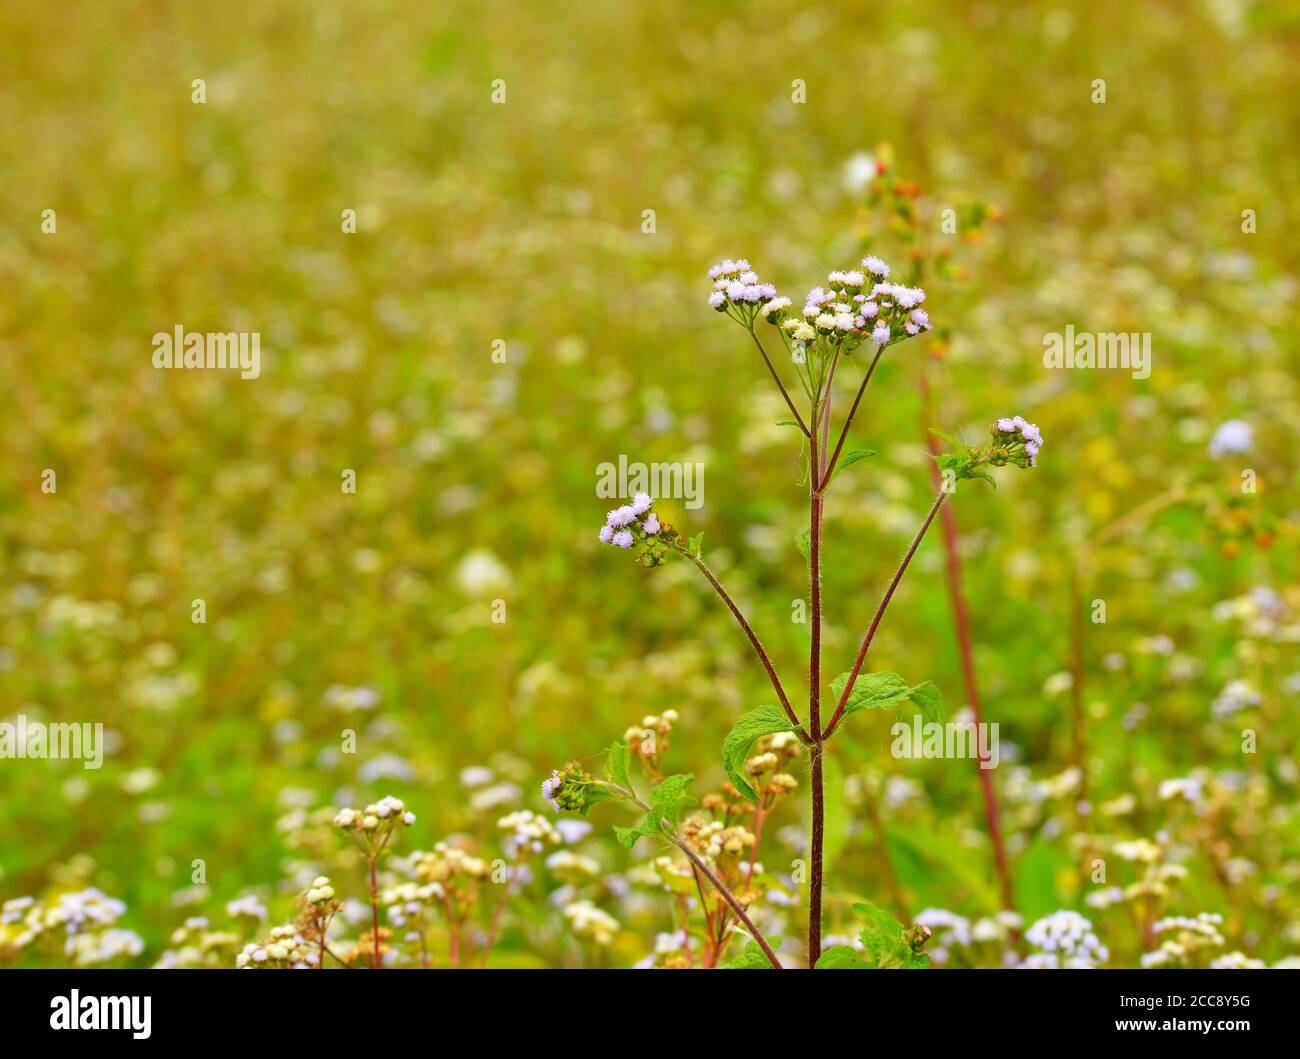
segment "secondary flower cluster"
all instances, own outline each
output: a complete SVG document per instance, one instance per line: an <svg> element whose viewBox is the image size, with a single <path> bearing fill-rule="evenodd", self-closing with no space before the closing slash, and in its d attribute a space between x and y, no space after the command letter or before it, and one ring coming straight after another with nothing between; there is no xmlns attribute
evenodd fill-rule
<svg viewBox="0 0 1300 1059"><path fill-rule="evenodd" d="M760 303L777 298L777 291L774 285L761 282L747 260L734 261L727 259L711 267L707 275L713 282L713 291L708 300L709 306L720 312L735 311L747 324L752 322L755 308Z"/></svg>
<svg viewBox="0 0 1300 1059"><path fill-rule="evenodd" d="M40 901L29 896L5 901L0 918L0 962L40 943L62 944L63 955L79 967L108 963L121 957L138 956L143 950L143 941L135 932L113 926L126 910L126 904L91 886L84 890L64 893Z"/></svg>
<svg viewBox="0 0 1300 1059"><path fill-rule="evenodd" d="M505 842L506 848L511 857L517 859L530 853L541 853L547 845L558 845L562 842L561 836L547 818L535 814L529 810L520 810L502 817L497 823L497 827L509 833Z"/></svg>
<svg viewBox="0 0 1300 1059"><path fill-rule="evenodd" d="M585 812L588 806L607 797L600 782L576 762L570 762L561 769L553 770L551 775L541 786L543 796L555 811Z"/></svg>
<svg viewBox="0 0 1300 1059"><path fill-rule="evenodd" d="M1059 911L1033 923L1025 933L1026 941L1044 951L1026 958L1019 966L1027 968L1092 968L1110 958L1107 948L1098 939L1089 920L1073 911Z"/></svg>
<svg viewBox="0 0 1300 1059"><path fill-rule="evenodd" d="M243 969L275 968L280 969L310 969L320 966L319 949L293 924L272 927L269 939L249 942L236 957L236 968Z"/></svg>
<svg viewBox="0 0 1300 1059"><path fill-rule="evenodd" d="M998 419L992 430L994 441L994 455L1003 456L1002 462L1010 462L1020 466L1036 467L1036 458L1044 442L1038 427L1019 416ZM997 463L992 457L989 462Z"/></svg>
<svg viewBox="0 0 1300 1059"><path fill-rule="evenodd" d="M708 304L750 326L759 317L778 328L785 341L813 344L820 336L828 343L850 351L869 338L878 348L932 328L927 311L921 307L926 297L925 290L887 282L890 267L877 256L863 258L860 269L831 271L824 286L815 287L807 294L802 311L795 310L792 299L778 295L774 285L761 283L746 261L725 260L708 270L715 287Z"/></svg>
<svg viewBox="0 0 1300 1059"><path fill-rule="evenodd" d="M639 492L633 498L631 503L620 506L608 512L605 525L600 528L599 535L600 542L621 548L630 549L639 544L644 547L639 560L647 566L659 566L664 562L668 545L678 538L671 528L662 523L652 508L654 501L647 493Z"/></svg>
<svg viewBox="0 0 1300 1059"><path fill-rule="evenodd" d="M981 478L990 481L994 481L986 468L1011 465L1023 468L1035 467L1044 440L1038 427L1019 416L999 418L990 428L992 440L988 446L981 448L963 445L952 438L947 439L956 446L956 451L939 455L936 460L941 469L955 479Z"/></svg>
<svg viewBox="0 0 1300 1059"><path fill-rule="evenodd" d="M366 806L364 810L346 808L338 812L334 818L335 825L344 831L358 831L366 833L388 832L399 826L412 826L416 821L415 814L406 810L403 801L387 795L378 802Z"/></svg>

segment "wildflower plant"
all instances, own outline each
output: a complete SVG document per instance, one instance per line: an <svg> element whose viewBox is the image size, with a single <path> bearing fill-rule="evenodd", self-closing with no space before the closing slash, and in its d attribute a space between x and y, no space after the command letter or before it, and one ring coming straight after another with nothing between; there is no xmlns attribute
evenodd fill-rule
<svg viewBox="0 0 1300 1059"><path fill-rule="evenodd" d="M740 625L771 682L777 704L759 705L739 718L720 749L732 793L761 810L775 791L767 774L773 737L805 751L809 763L810 871L808 880L806 965L859 966L840 951L822 963L822 909L825 802L823 753L842 722L861 709L913 709L930 721L942 717L942 695L931 681L912 684L896 673L863 670L874 636L911 560L944 501L964 478L992 481L993 467L1034 467L1045 440L1037 426L1018 416L996 419L983 447L953 442L953 451L934 456L942 473L939 490L869 622L850 670L828 681L823 666L821 585L825 507L837 475L874 454L869 449L845 449L869 384L886 351L932 330L924 289L890 281L890 265L871 254L857 267L833 271L799 303L760 278L747 259L725 260L711 267L708 306L743 328L781 396L801 437L808 489L808 528L798 543L808 562L811 625L807 710L797 710L771 658L746 616L704 560L701 535L691 539L656 516L653 499L642 492L609 513L598 538L611 546L637 550L642 564L656 567L675 554L697 567ZM723 868L710 843L717 837L723 850L743 853L753 834L713 830L695 814L690 775L654 775L655 785L643 797L629 775L630 744L623 740L608 751L603 782L573 764L555 772L543 787L544 796L557 808L584 812L594 802L611 798L632 802L645 814L639 826L615 830L628 848L643 836L666 837L689 858L699 878L711 884L773 967L781 964L745 912L747 892ZM874 932L861 966L921 966L919 935L879 922L865 905ZM843 399L836 385L853 371L862 375L836 431L835 410ZM772 340L783 348L797 387L792 394L767 348Z"/></svg>
<svg viewBox="0 0 1300 1059"><path fill-rule="evenodd" d="M415 814L406 810L404 803L399 799L387 796L376 803L367 806L362 810L344 808L334 818L335 825L354 839L368 864L372 915L372 966L377 969L381 963L381 942L382 932L379 921L380 894L377 872L377 863L397 828L412 826L416 821Z"/></svg>

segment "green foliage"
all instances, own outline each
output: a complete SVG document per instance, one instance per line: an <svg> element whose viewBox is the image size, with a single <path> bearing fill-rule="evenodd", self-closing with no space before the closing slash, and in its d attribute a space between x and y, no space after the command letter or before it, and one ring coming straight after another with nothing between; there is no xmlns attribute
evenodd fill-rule
<svg viewBox="0 0 1300 1059"><path fill-rule="evenodd" d="M778 732L794 731L796 727L789 719L781 708L770 705L762 705L741 716L726 737L722 746L723 762L732 785L745 797L751 801L757 801L757 794L744 774L744 765L751 746L760 737Z"/></svg>
<svg viewBox="0 0 1300 1059"><path fill-rule="evenodd" d="M875 455L877 451L870 449L859 449L844 454L838 461L830 479L831 482L841 471Z"/></svg>
<svg viewBox="0 0 1300 1059"><path fill-rule="evenodd" d="M744 949L726 960L722 966L726 969L750 969L769 970L776 969L757 943L750 941ZM780 944L780 939L767 938L768 941L774 948Z"/></svg>
<svg viewBox="0 0 1300 1059"><path fill-rule="evenodd" d="M628 790L633 789L629 774L630 766L630 749L624 741L616 741L607 752L605 762L605 775L608 780Z"/></svg>
<svg viewBox="0 0 1300 1059"><path fill-rule="evenodd" d="M799 552L806 561L810 561L811 557L811 531L806 529L797 535L796 540L796 545Z"/></svg>
<svg viewBox="0 0 1300 1059"><path fill-rule="evenodd" d="M639 825L633 828L615 827L615 833L620 843L630 849L640 838L664 833L664 823L675 828L683 811L697 800L689 794L688 788L695 777L691 774L676 774L668 777L651 790L649 798L650 808Z"/></svg>
<svg viewBox="0 0 1300 1059"><path fill-rule="evenodd" d="M906 928L890 914L870 902L860 902L853 905L853 911L865 919L867 923L859 936L867 966L880 969L915 969L927 967L930 959L918 951L908 940Z"/></svg>
<svg viewBox="0 0 1300 1059"><path fill-rule="evenodd" d="M926 721L941 721L943 716L943 698L936 685L929 680L910 688L898 674L889 672L860 673L845 705L845 716L866 709L893 709L907 701L912 701ZM842 696L850 675L844 672L831 681L831 688L837 702Z"/></svg>
<svg viewBox="0 0 1300 1059"><path fill-rule="evenodd" d="M846 945L838 945L825 949L815 965L815 969L873 969L875 965L869 962L853 947Z"/></svg>

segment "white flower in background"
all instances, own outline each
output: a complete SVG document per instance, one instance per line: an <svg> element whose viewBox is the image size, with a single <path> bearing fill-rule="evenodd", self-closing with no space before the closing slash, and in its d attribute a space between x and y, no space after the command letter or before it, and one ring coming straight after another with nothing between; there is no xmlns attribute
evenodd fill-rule
<svg viewBox="0 0 1300 1059"><path fill-rule="evenodd" d="M265 905L254 895L247 895L231 901L226 904L226 914L232 918L247 917L262 921L266 919L268 914Z"/></svg>
<svg viewBox="0 0 1300 1059"><path fill-rule="evenodd" d="M1105 962L1109 956L1107 948L1101 944L1093 930L1091 922L1074 911L1062 910L1036 921L1025 933L1025 940L1043 951L1026 958L1019 966L1026 968L1091 968Z"/></svg>
<svg viewBox="0 0 1300 1059"><path fill-rule="evenodd" d="M455 575L458 585L467 595L478 595L491 590L504 590L510 586L512 579L509 569L490 552L484 549L478 549L465 556L457 566Z"/></svg>
<svg viewBox="0 0 1300 1059"><path fill-rule="evenodd" d="M846 160L843 171L842 182L845 191L852 195L859 195L867 189L877 174L877 164L874 156L866 152L857 152Z"/></svg>
<svg viewBox="0 0 1300 1059"><path fill-rule="evenodd" d="M1253 444L1253 430L1250 424L1242 420L1233 419L1226 421L1218 427L1209 444L1209 452L1211 456L1218 457L1249 452Z"/></svg>
<svg viewBox="0 0 1300 1059"><path fill-rule="evenodd" d="M563 911L564 917L569 921L571 928L576 935L589 938L599 946L609 946L613 941L615 935L620 928L618 921L588 900L580 900L566 906Z"/></svg>

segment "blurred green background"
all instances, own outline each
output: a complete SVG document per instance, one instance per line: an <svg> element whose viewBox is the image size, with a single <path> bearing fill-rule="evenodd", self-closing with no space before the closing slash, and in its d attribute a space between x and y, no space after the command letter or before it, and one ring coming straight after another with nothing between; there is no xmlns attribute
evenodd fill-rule
<svg viewBox="0 0 1300 1059"><path fill-rule="evenodd" d="M0 898L85 882L122 898L153 959L179 919L258 887L271 895L305 855L286 838L285 813L400 794L420 817L410 849L459 831L490 836L493 803L461 784L461 769L489 766L501 805L544 809L536 785L555 765L596 753L644 713L679 710L672 766L717 783L719 742L739 712L771 696L730 617L684 564L646 572L597 542L596 466L607 459L703 462L705 507L670 513L742 601L795 689L806 666L807 629L789 618L807 588L795 539L807 519L797 449L752 346L706 307L708 265L740 255L793 297L861 257L875 145L892 143L899 176L920 186L928 249L950 242L964 275L928 283L930 316L953 334L931 371L937 426L977 439L996 415L1025 414L1048 438L1038 470L963 489L956 503L986 716L1019 751L998 769L1023 915L1083 905L1076 807L1035 787L1069 767L1070 570L1084 539L1186 478L1205 488L1101 549L1083 592L1108 601L1108 622L1086 628L1091 802L1135 794L1140 808L1098 826L1116 837L1179 836L1190 874L1169 911L1231 915L1231 945L1273 961L1300 949L1296 588L1297 273L1300 18L1289 4L1175 3L658 4L341 2L32 4L0 3L0 716L104 722L113 742L99 772L72 762L0 762ZM997 906L976 773L970 763L892 761L886 720L855 718L832 757L842 831L829 876L836 893L879 894L892 869L908 912L935 905L971 916ZM842 671L931 494L916 380L937 336L899 346L878 371L853 439L880 452L836 483L826 518L827 671ZM874 647L874 666L937 682L954 708L963 696L937 535L924 545ZM261 377L152 369L150 336L174 327L262 333ZM1042 335L1065 328L1153 333L1154 373L1044 371ZM979 243L939 232L937 212L972 197L1001 211ZM1226 792L1211 813L1158 798L1157 785L1200 769ZM1250 457L1210 460L1209 438L1229 418L1253 425ZM1216 718L1211 703L1235 679L1259 692L1250 713ZM644 857L592 840L610 872ZM883 234L871 249L902 265L908 249ZM783 822L797 852L802 794ZM1260 753L1240 753L1242 727L1260 731ZM1241 468L1257 471L1259 492L1241 496ZM339 753L342 729L358 731L358 754ZM207 862L207 889L191 886L193 859ZM1233 857L1253 865L1239 881L1223 875Z"/></svg>

